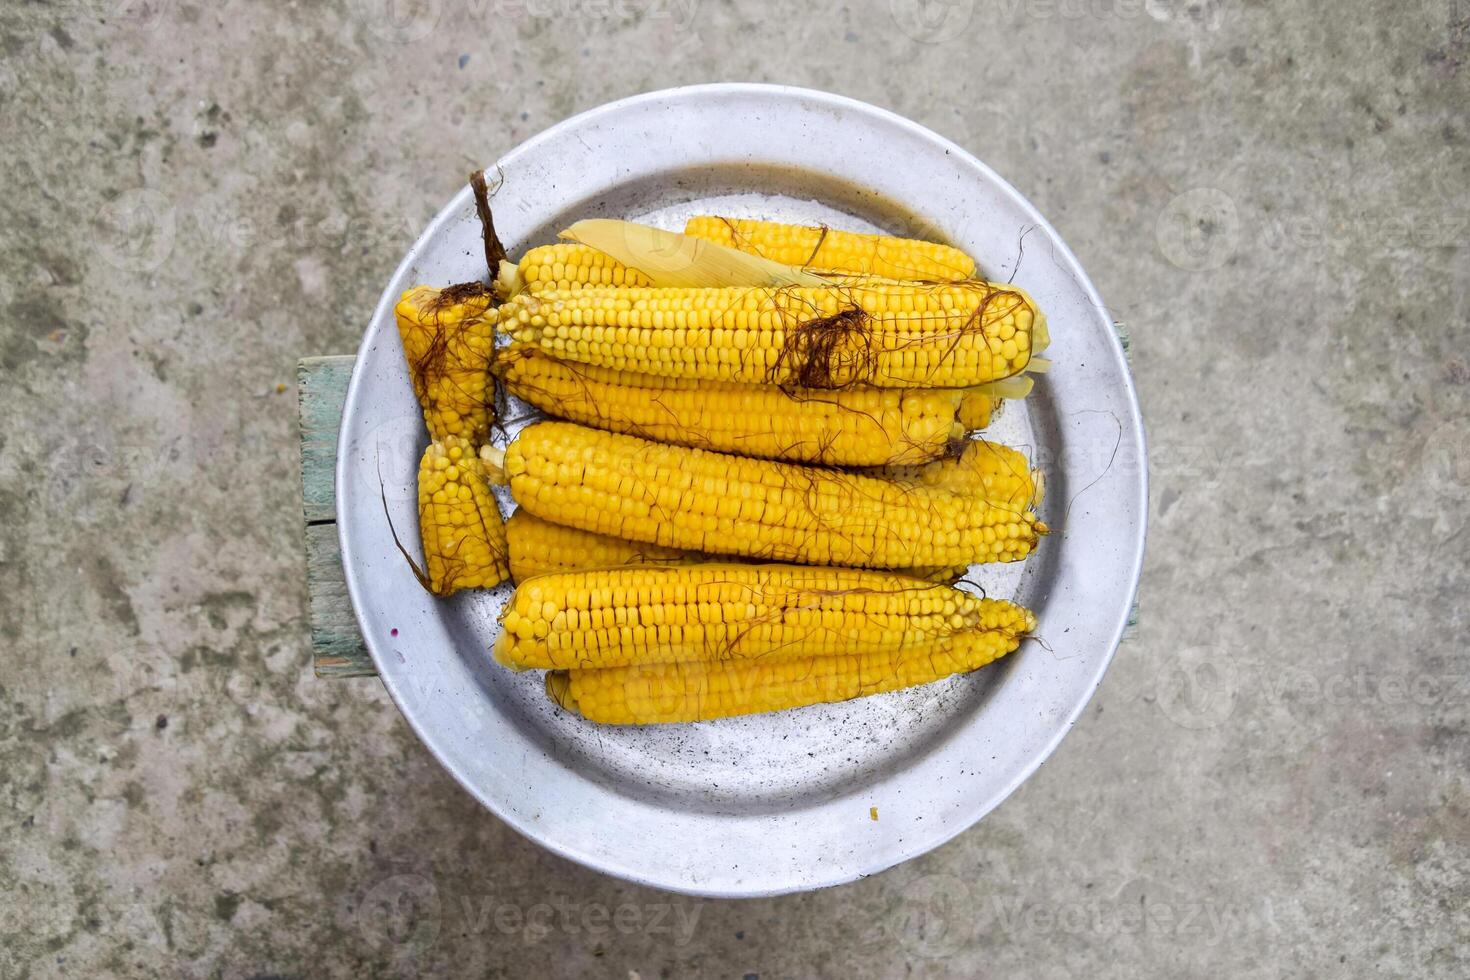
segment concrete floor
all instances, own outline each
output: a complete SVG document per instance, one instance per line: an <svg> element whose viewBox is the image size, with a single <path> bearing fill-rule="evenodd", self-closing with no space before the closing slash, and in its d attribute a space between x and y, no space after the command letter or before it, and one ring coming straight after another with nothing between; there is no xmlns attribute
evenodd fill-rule
<svg viewBox="0 0 1470 980"><path fill-rule="evenodd" d="M236 0L52 0L0 9L0 324L0 624L10 657L0 687L0 976L314 976L338 975L579 976L1459 977L1470 974L1470 571L1470 195L1470 6L1463 0L1294 5L1247 0L1003 0L822 5L701 0L419 0L249 4ZM1065 236L1134 338L1134 365L1153 445L1152 525L1139 640L1125 646L1080 725L1046 766L983 824L927 857L851 886L790 898L730 903L673 898L584 871L540 850L480 810L426 754L373 682L317 682L309 670L292 369L299 355L352 352L379 289L416 232L473 168L570 113L650 88L718 79L778 80L832 90L892 108L966 144L1028 195Z"/></svg>

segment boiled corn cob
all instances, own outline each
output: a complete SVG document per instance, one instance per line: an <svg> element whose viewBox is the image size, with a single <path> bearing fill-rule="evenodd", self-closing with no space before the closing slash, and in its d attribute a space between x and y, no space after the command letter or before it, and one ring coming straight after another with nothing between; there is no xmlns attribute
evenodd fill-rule
<svg viewBox="0 0 1470 980"><path fill-rule="evenodd" d="M524 291L536 292L551 289L567 289L588 286L650 286L652 281L640 271L628 267L602 252L589 246L576 243L558 243L529 249L515 266L503 261L496 283L496 290L503 300Z"/></svg>
<svg viewBox="0 0 1470 980"><path fill-rule="evenodd" d="M501 308L500 327L518 341L534 344L560 360L666 377L839 389L856 384L901 388L972 387L1019 373L1028 365L1035 308L1019 290L977 282L936 285L876 285L820 287L683 289L590 287L519 294Z"/></svg>
<svg viewBox="0 0 1470 980"><path fill-rule="evenodd" d="M996 600L976 600L992 604L980 614L979 628L942 640L916 644L908 648L880 647L863 652L652 663L597 669L551 670L546 676L547 693L558 704L595 722L615 724L690 722L839 701L919 685L979 668L1016 649L1035 624L1034 616L1022 608Z"/></svg>
<svg viewBox="0 0 1470 980"><path fill-rule="evenodd" d="M1025 636L996 632L960 649L920 649L779 660L666 663L616 668L549 671L545 681L548 696L559 705L594 722L609 724L649 724L693 722L835 702L917 686L977 669L1013 651Z"/></svg>
<svg viewBox="0 0 1470 980"><path fill-rule="evenodd" d="M508 482L518 503L539 517L585 530L670 547L749 556L768 560L883 568L967 565L974 562L1007 562L1027 557L1046 528L1032 513L988 504L963 494L828 469L753 459L664 444L560 422L545 422L526 427L503 454L489 446L483 452Z"/></svg>
<svg viewBox="0 0 1470 980"><path fill-rule="evenodd" d="M518 263L502 262L494 284L496 295L503 300L524 291L579 288L586 286L658 286L654 278L591 245L573 241L538 247L529 250ZM872 264L856 260L852 269L836 268L820 272L821 280L848 286L881 284L914 286L930 284L933 280L917 279L895 279L863 271ZM771 284L760 280L734 279L711 284L722 286L750 286ZM748 275L759 275L753 270L749 270ZM746 254L758 254L746 248Z"/></svg>
<svg viewBox="0 0 1470 980"><path fill-rule="evenodd" d="M498 507L489 489L483 464L467 441L451 435L430 444L422 457L418 475L418 501L420 530L426 562L426 585L435 595L446 596L462 588L491 588L508 578L506 538Z"/></svg>
<svg viewBox="0 0 1470 980"><path fill-rule="evenodd" d="M703 556L683 550L630 541L564 526L536 517L524 508L518 508L505 524L509 553L509 568L512 579L519 584L532 576L577 569L593 569L627 565L687 563L701 560Z"/></svg>
<svg viewBox="0 0 1470 980"><path fill-rule="evenodd" d="M487 368L494 349L495 310L490 307L491 294L482 284L471 282L443 288L417 286L405 291L394 310L415 392L432 439L439 440L455 435L477 446L489 438L494 392Z"/></svg>
<svg viewBox="0 0 1470 980"><path fill-rule="evenodd" d="M1025 633L1024 612L1011 604L893 573L822 567L714 563L666 567L618 568L547 574L519 586L500 618L503 628L493 653L498 662L513 668L597 668L690 661L786 659L918 650L959 653L1002 627Z"/></svg>
<svg viewBox="0 0 1470 980"><path fill-rule="evenodd" d="M1032 469L1024 454L1015 449L998 443L976 440L967 443L959 456L915 466L890 466L868 472L876 475L926 488L943 489L975 496L993 505L1006 507L1016 512L1030 511L1041 502L1044 490L1041 471Z"/></svg>
<svg viewBox="0 0 1470 980"><path fill-rule="evenodd" d="M697 215L687 222L683 233L812 271L863 274L895 279L949 281L973 278L977 272L974 260L956 248L926 241L844 231L818 226L805 226L766 221Z"/></svg>
<svg viewBox="0 0 1470 980"><path fill-rule="evenodd" d="M923 649L779 660L672 663L601 669L559 670L546 673L547 695L560 706L598 723L627 725L693 722L836 702L913 687L977 669L1016 649L1024 635L1011 636L998 632L959 651Z"/></svg>
<svg viewBox="0 0 1470 980"><path fill-rule="evenodd" d="M863 466L922 462L942 456L964 433L956 417L963 393L955 389L904 390L857 387L836 391L776 388L771 386L662 377L557 361L531 345L517 344L497 352L494 371L508 391L548 413L602 429L638 435L658 441L772 459Z"/></svg>
<svg viewBox="0 0 1470 980"><path fill-rule="evenodd" d="M742 561L738 556L719 556L631 541L566 526L537 517L524 508L518 508L505 523L511 578L518 584L533 576L555 572L598 569L626 565L669 565L716 561ZM969 566L901 569L900 573L934 582L950 583L963 575Z"/></svg>

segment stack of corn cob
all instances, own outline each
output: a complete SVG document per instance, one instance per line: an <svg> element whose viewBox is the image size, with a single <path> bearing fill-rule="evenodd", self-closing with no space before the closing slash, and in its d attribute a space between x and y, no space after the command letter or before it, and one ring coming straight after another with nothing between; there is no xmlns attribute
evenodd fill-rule
<svg viewBox="0 0 1470 980"><path fill-rule="evenodd" d="M1020 452L967 435L986 426L1001 397L1024 395L1022 376L1046 341L1044 319L1022 290L975 279L975 262L956 249L934 243L763 222L698 217L678 237L625 225L618 234L691 248L688 268L675 271L599 240L538 247L498 269L493 286L414 287L395 311L431 440L419 470L419 512L426 563L420 578L437 595L516 580L494 656L513 669L545 668L548 695L595 722L626 723L689 721L845 699L918 684L974 669L1015 649L1036 624L1031 613L1006 601L978 598L948 585L973 563L1024 560L1047 529L1034 513L1043 485ZM496 381L512 394L559 420L531 424L503 449L489 444ZM519 507L504 524L488 487L507 484ZM715 286L699 277L701 254L717 269Z"/></svg>

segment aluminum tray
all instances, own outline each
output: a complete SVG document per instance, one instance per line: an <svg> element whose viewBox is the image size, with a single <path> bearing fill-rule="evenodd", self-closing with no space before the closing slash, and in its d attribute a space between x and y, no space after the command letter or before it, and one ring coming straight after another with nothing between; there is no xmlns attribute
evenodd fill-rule
<svg viewBox="0 0 1470 980"><path fill-rule="evenodd" d="M492 198L498 229L513 256L584 216L626 217L678 230L696 212L811 222L945 239L976 255L986 276L1024 285L1049 316L1055 366L1025 403L1009 405L991 434L1030 451L1046 471L1048 491L1042 515L1056 530L1028 563L972 570L990 594L1013 597L1038 611L1040 637L986 670L909 691L761 716L660 727L600 727L555 708L543 694L541 672L512 674L487 656L508 587L438 601L421 590L395 546L384 507L406 543L416 541L415 470L426 439L392 316L395 299L412 283L448 284L485 275L478 226L468 188L438 214L389 281L366 332L346 400L336 476L337 516L347 583L363 636L390 693L416 733L460 783L499 817L548 849L594 868L652 886L698 895L753 896L825 887L877 872L928 851L975 823L1017 787L1057 746L1092 694L1121 639L1141 567L1147 499L1144 435L1124 355L1102 301L1057 233L1013 188L959 146L890 112L834 95L780 86L719 84L669 90L618 101L567 120L520 145L497 163L503 182Z"/></svg>

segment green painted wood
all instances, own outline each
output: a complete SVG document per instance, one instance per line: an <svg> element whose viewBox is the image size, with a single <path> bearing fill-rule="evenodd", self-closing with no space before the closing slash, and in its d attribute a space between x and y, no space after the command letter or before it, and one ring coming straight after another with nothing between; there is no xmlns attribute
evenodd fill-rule
<svg viewBox="0 0 1470 980"><path fill-rule="evenodd" d="M357 627L346 588L335 524L334 485L337 440L346 392L355 358L351 356L310 357L299 361L297 371L300 426L302 484L310 626L317 677L351 677L376 676L376 671Z"/></svg>
<svg viewBox="0 0 1470 980"><path fill-rule="evenodd" d="M346 589L335 523L318 523L306 527L306 546L311 629L316 675L322 677L376 676L376 670L361 638Z"/></svg>
<svg viewBox="0 0 1470 980"><path fill-rule="evenodd" d="M336 462L336 447L347 387L355 360L353 355L304 358L297 365L304 516L306 523L335 520L333 484Z"/></svg>

